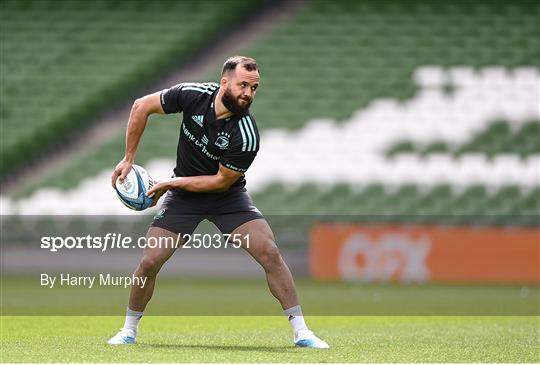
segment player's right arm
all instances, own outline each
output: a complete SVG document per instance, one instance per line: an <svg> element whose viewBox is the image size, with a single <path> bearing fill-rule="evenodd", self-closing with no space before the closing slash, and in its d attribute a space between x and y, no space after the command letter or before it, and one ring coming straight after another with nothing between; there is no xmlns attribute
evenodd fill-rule
<svg viewBox="0 0 540 365"><path fill-rule="evenodd" d="M126 146L124 158L118 163L113 172L111 180L113 188L115 187L115 183L118 177L122 181L128 174L134 162L137 149L141 138L147 123L148 117L152 114L165 114L160 99L160 91L137 99L133 104L127 125L126 138Z"/></svg>

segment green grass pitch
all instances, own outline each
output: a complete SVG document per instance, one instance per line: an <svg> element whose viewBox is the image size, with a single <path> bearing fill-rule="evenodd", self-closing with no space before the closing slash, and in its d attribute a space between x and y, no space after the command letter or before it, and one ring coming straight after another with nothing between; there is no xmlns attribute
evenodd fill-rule
<svg viewBox="0 0 540 365"><path fill-rule="evenodd" d="M8 278L4 275L1 279L2 286L0 328L0 362L412 362L540 362L540 288L536 286L468 285L413 285L326 283L298 280L297 285L308 325L332 347L328 350L299 349L293 347L291 330L276 301L269 293L264 278L251 280L195 279L164 277L158 280L156 291L141 325L137 345L124 347L110 346L105 343L121 326L129 289L117 288L86 289L78 288L49 289L40 287L35 277Z"/></svg>
<svg viewBox="0 0 540 365"><path fill-rule="evenodd" d="M332 346L329 350L300 349L292 347L290 329L284 318L261 316L256 317L236 316L147 317L143 319L137 344L132 346L109 346L104 343L122 323L123 317L78 317L74 316L56 317L37 316L33 317L2 317L2 362L539 362L538 317L328 317L308 317L309 325Z"/></svg>

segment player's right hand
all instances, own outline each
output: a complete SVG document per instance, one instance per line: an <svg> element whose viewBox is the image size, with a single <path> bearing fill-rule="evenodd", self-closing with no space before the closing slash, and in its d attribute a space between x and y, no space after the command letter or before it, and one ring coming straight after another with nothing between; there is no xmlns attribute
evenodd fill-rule
<svg viewBox="0 0 540 365"><path fill-rule="evenodd" d="M119 162L115 168L113 172L111 180L112 186L114 189L115 187L116 181L119 177L121 184L124 180L131 170L132 166L132 162L125 158Z"/></svg>

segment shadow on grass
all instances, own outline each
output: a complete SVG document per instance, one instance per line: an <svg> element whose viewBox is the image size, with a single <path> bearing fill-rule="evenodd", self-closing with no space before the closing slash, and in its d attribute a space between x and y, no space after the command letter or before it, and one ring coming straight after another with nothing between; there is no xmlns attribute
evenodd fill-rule
<svg viewBox="0 0 540 365"><path fill-rule="evenodd" d="M295 351L296 349L295 347L279 346L248 346L228 345L206 344L166 344L154 343L156 344L148 343L138 343L137 346L140 347L152 348L183 349L198 349L207 350L230 351L244 351L248 352L250 351L257 352L261 351L264 352L279 353Z"/></svg>

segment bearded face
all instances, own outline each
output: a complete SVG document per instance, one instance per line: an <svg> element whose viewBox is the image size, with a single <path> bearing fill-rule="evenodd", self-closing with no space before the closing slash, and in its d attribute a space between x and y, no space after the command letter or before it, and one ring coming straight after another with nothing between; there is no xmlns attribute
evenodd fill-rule
<svg viewBox="0 0 540 365"><path fill-rule="evenodd" d="M231 71L224 76L221 81L224 91L221 98L223 105L231 112L236 115L244 115L249 113L249 109L255 97L260 80L259 74L257 70L253 70L249 71L239 65L236 69Z"/></svg>
<svg viewBox="0 0 540 365"><path fill-rule="evenodd" d="M239 94L241 95L235 95L229 85L225 91L222 97L222 101L224 106L235 115L243 115L249 113L249 108L253 100L252 97L245 95Z"/></svg>

